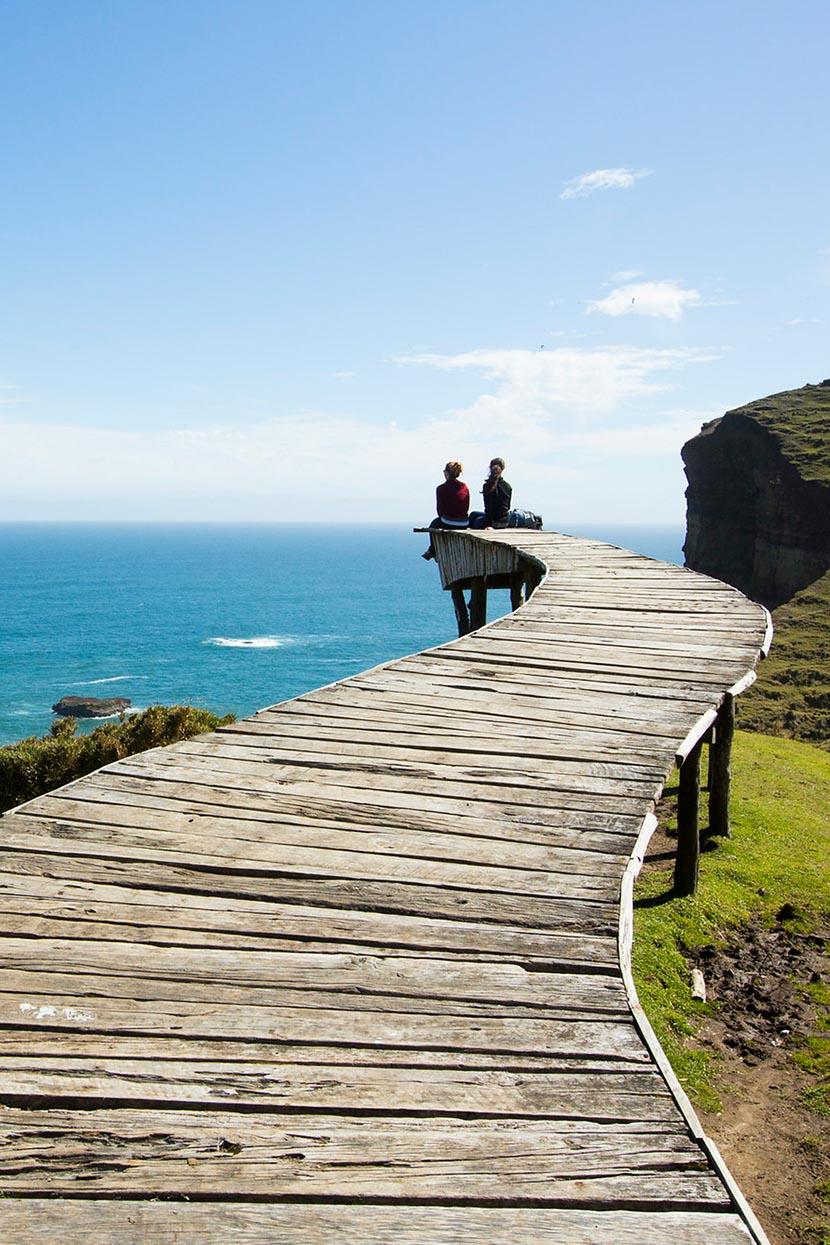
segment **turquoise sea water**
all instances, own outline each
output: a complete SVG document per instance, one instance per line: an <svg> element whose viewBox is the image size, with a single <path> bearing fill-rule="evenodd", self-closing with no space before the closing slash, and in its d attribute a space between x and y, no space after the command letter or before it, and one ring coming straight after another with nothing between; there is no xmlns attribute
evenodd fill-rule
<svg viewBox="0 0 830 1245"><path fill-rule="evenodd" d="M52 704L63 695L126 696L137 709L153 703L188 703L241 716L390 659L447 641L456 634L450 598L440 591L436 566L420 559L426 538L400 526L220 525L196 524L0 524L0 744L49 730ZM578 534L593 536L669 561L681 562L682 529L611 526L580 529ZM490 618L508 609L507 592L490 593Z"/></svg>

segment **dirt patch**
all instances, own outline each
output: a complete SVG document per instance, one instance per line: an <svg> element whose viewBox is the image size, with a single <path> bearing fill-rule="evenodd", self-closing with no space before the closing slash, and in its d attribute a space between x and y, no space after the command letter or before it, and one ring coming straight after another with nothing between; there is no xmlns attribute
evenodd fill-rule
<svg viewBox="0 0 830 1245"><path fill-rule="evenodd" d="M690 964L703 970L709 1000L717 1005L717 1015L706 1020L697 1042L719 1056L719 1085L725 1108L720 1114L701 1113L701 1117L774 1245L823 1245L830 1240L830 1209L817 1189L830 1178L830 1121L805 1106L802 1096L812 1079L795 1065L791 1056L816 1030L816 1005L804 986L830 980L830 958L826 953L830 929L804 935L792 926L799 913L785 904L773 928L751 924L727 947L706 946L689 955Z"/></svg>
<svg viewBox="0 0 830 1245"><path fill-rule="evenodd" d="M733 1050L723 1044L722 1028L718 1022L710 1022L701 1036L704 1044L721 1052L724 1060L721 1066L723 1110L720 1114L699 1113L704 1129L712 1137L737 1182L768 1235L772 1245L822 1245L830 1239L830 1217L827 1206L815 1189L830 1173L830 1122L806 1109L799 1096L809 1082L807 1076L796 1068L786 1051L772 1048L763 1063L747 1066Z"/></svg>
<svg viewBox="0 0 830 1245"><path fill-rule="evenodd" d="M815 1032L815 1003L803 990L803 984L830 980L830 962L825 952L830 930L804 934L788 926L799 914L787 904L778 913L776 925L769 929L756 923L742 930L740 939L726 948L707 946L689 953L690 962L704 972L710 999L718 1004L721 1044L736 1053L743 1063L752 1066L769 1059L776 1049L792 1047Z"/></svg>

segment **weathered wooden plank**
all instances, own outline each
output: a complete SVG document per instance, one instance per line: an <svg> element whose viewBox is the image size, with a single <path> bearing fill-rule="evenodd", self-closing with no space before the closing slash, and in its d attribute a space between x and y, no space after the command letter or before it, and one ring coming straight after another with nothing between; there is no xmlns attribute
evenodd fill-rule
<svg viewBox="0 0 830 1245"><path fill-rule="evenodd" d="M636 816L598 816L577 811L561 812L552 824L539 824L534 816L523 816L509 822L500 814L494 817L472 816L452 820L425 807L401 810L389 806L313 798L293 799L289 794L254 791L241 787L212 785L205 776L184 771L186 778L181 781L167 768L161 774L128 775L104 770L61 790L61 798L79 802L188 812L194 815L208 815L218 820L245 820L322 829L361 830L368 827L380 832L448 833L448 825L461 834L497 839L501 842L527 842L552 847L562 846L614 855L626 854L640 822ZM37 815L39 804L15 816Z"/></svg>
<svg viewBox="0 0 830 1245"><path fill-rule="evenodd" d="M737 669L742 672L746 662L713 648L711 653L697 653L693 645L667 652L655 646L626 645L613 641L583 641L575 638L566 644L560 639L547 640L541 637L486 631L469 639L464 652L490 657L494 653L507 657L512 661L530 661L555 668L561 665L568 666L582 662L602 668L629 670L636 673L646 670L651 678L660 678L663 673L668 675L679 674L686 679L709 676Z"/></svg>
<svg viewBox="0 0 830 1245"><path fill-rule="evenodd" d="M356 791L361 800L370 793L375 797L386 794L394 797L394 806L419 808L425 796L449 813L469 813L471 804L491 808L504 805L506 817L517 807L529 807L541 810L580 809L587 811L637 811L655 795L655 782L613 779L556 779L557 788L539 785L529 792L526 785L443 778L439 786L426 770L422 777L390 765L387 773L371 766L343 768L281 763L262 758L250 749L236 748L222 740L203 745L194 740L189 748L126 759L112 764L111 773L162 773L168 766L221 776L228 773L243 777L245 782L259 778L270 788L311 795Z"/></svg>
<svg viewBox="0 0 830 1245"><path fill-rule="evenodd" d="M445 649L442 655L448 661L459 659L466 662L501 663L526 670L529 675L553 672L579 673L586 672L606 676L622 676L625 682L650 686L687 687L692 679L701 687L723 687L723 670L712 669L705 661L699 662L651 658L638 660L627 654L616 656L597 644L579 651L574 645L569 652L531 654L517 651L507 637L502 644L497 638L482 636L475 645L476 637L470 636L466 642L471 646L462 650ZM721 663L731 670L733 662Z"/></svg>
<svg viewBox="0 0 830 1245"><path fill-rule="evenodd" d="M357 953L382 947L384 954L433 954L490 957L507 956L520 960L542 960L558 968L566 963L601 968L617 963L613 940L560 932L546 933L527 928L433 920L381 913L352 912L202 895L183 895L17 874L0 873L0 930L23 932L22 919L34 923L33 933L47 933L59 937L76 937L76 933L59 934L59 926L125 927L125 937L146 942L152 930L152 941L164 941L177 931L205 946L208 939L223 935L263 949L352 950Z"/></svg>
<svg viewBox="0 0 830 1245"><path fill-rule="evenodd" d="M751 1238L737 1215L714 1210L664 1209L656 1220L653 1206L646 1210L581 1209L439 1205L429 1206L405 1203L388 1206L359 1204L261 1205L228 1202L217 1204L45 1199L8 1200L0 1202L0 1226L9 1241L26 1241L28 1245L52 1245L62 1235L83 1239L91 1245L168 1245L200 1245L232 1242L236 1245L298 1245L330 1245L351 1240L366 1245L425 1245L432 1243L514 1245L518 1239L540 1245L597 1245L600 1241L619 1245L664 1245L681 1241L686 1245L747 1245Z"/></svg>
<svg viewBox="0 0 830 1245"><path fill-rule="evenodd" d="M372 739L379 736L428 741L436 747L441 739L465 748L483 744L483 751L492 750L492 725L471 715L464 716L462 722L445 714L438 718L425 709L420 711L411 707L389 710L378 697L374 707L329 703L317 706L309 702L287 702L286 707L265 711L250 722L264 722L269 730L272 715L279 718L278 730L295 730L300 733L320 732L321 740L327 731L338 737L342 731L359 732ZM542 733L536 724L518 715L508 718L499 712L499 739L504 755L520 754L524 746L554 751L556 755L578 759L595 759L600 752L605 761L630 756L635 763L653 764L662 759L662 753L655 757L653 739L622 734L613 724L605 729L583 723L560 724L551 718ZM676 743L676 739L665 737L666 754Z"/></svg>
<svg viewBox="0 0 830 1245"><path fill-rule="evenodd" d="M442 705L445 709L459 690L471 684L475 687L491 680L500 684L515 697L545 702L552 711L554 702L559 707L589 707L648 708L649 716L664 717L712 703L712 692L691 682L666 684L644 680L640 674L629 677L615 670L580 671L566 666L561 670L555 665L545 665L543 680L529 675L527 664L505 660L502 654L494 655L485 650L474 655L448 650L437 650L431 653L404 659L396 665L349 680L349 686L379 689L388 687L393 690L417 689L417 683L440 683Z"/></svg>
<svg viewBox="0 0 830 1245"><path fill-rule="evenodd" d="M483 734L464 729L451 733L399 728L391 737L383 723L374 722L360 728L349 718L327 717L316 720L306 717L294 718L282 713L274 722L274 716L262 715L236 723L219 731L222 736L229 735L240 741L270 740L297 751L316 750L348 753L353 749L366 748L365 755L418 755L424 751L430 756L441 756L448 765L457 758L463 763L475 763L477 757L494 755L492 739ZM603 749L599 760L597 743L580 744L577 737L562 743L549 740L550 731L543 740L526 735L517 740L511 733L499 736L498 758L505 766L518 757L535 771L551 764L559 768L612 773L622 768L633 774L660 773L661 768L651 753L623 752L618 750L609 754Z"/></svg>
<svg viewBox="0 0 830 1245"><path fill-rule="evenodd" d="M175 833L160 826L148 830L100 823L18 814L3 826L4 846L41 851L49 844L64 852L71 842L72 851L88 855L106 852L185 865L192 863L203 867L291 875L395 881L435 886L543 897L565 895L574 899L611 902L615 891L614 877L570 874L564 861L560 871L459 863L425 856L409 856L311 846L225 838L203 834L196 825L189 834Z"/></svg>
<svg viewBox="0 0 830 1245"><path fill-rule="evenodd" d="M21 993L0 992L0 1023L79 1031L221 1038L330 1044L334 1034L343 1044L420 1049L424 1047L469 1050L505 1050L519 1054L545 1054L558 1058L576 1057L650 1062L632 1022L616 1020L532 1019L526 1015L505 1017L476 1015L473 1004L464 1013L440 1015L401 1011L346 1010L337 1008L247 1006L241 1009L238 1004L123 997L114 993L116 978L104 979L110 996L55 992L43 976L46 993L38 994L31 988Z"/></svg>
<svg viewBox="0 0 830 1245"><path fill-rule="evenodd" d="M587 793L592 797L609 793L617 797L651 795L656 774L641 776L629 771L626 775L619 767L612 773L593 772L585 765L580 773L575 766L565 768L550 764L534 773L520 765L501 767L494 749L494 763L446 764L444 758L435 761L422 757L388 759L362 756L356 751L350 755L326 755L318 753L303 753L290 757L279 746L261 741L254 747L231 736L222 736L214 739L189 741L190 746L176 751L175 757L218 757L268 766L267 773L280 781L313 772L314 777L350 785L361 781L377 784L400 780L436 784L451 794L460 793L469 794L461 784L473 784L483 800L502 798L516 802L531 783L538 793L552 792ZM512 789L502 793L501 786Z"/></svg>
<svg viewBox="0 0 830 1245"><path fill-rule="evenodd" d="M493 723L489 718L443 704L443 699L436 696L419 704L398 693L380 696L379 689L368 684L358 687L337 686L331 690L334 694L314 700L308 698L291 701L258 714L255 720L269 722L274 718L290 726L313 722L323 726L351 721L354 728L372 732L391 724L403 732L438 733L493 742ZM548 698L551 703L542 706L544 731L540 730L536 719L509 712L513 696L499 699L498 734L509 739L529 736L545 746L555 743L563 725L556 720L555 694ZM637 684L616 681L605 690L631 697L653 699L653 690L644 681ZM607 680L597 675L580 675L566 671L560 678L560 684L568 690L587 680L601 691ZM471 670L464 666L463 654L459 653L452 668L444 673L444 693ZM494 679L507 674L494 663L479 663L471 671L481 679L485 670L492 669ZM519 703L528 709L535 707L526 703L531 694L526 680L522 680L515 691ZM652 742L632 738L629 744L635 753L649 757ZM685 697L688 688L676 688L669 692L679 691ZM555 683L557 675L549 674L545 677ZM568 723L568 731L583 724Z"/></svg>
<svg viewBox="0 0 830 1245"><path fill-rule="evenodd" d="M517 749L515 755L507 757L501 747L495 751L491 742L487 752L479 741L473 741L473 747L464 749L457 740L454 747L431 747L425 740L415 747L397 739L375 744L363 734L359 739L329 742L317 736L302 738L285 737L280 730L245 730L225 729L218 733L221 740L232 740L234 746L257 749L289 762L331 764L345 764L349 759L359 758L365 763L378 761L411 766L422 763L480 779L485 771L493 782L505 777L546 786L560 776L574 777L585 781L596 777L650 779L662 775L662 768L653 763L648 767L632 762L628 764L621 758L584 760L558 758L551 748L545 757L525 753Z"/></svg>
<svg viewBox="0 0 830 1245"><path fill-rule="evenodd" d="M70 1005L69 1011L96 1009L95 999L108 998L146 1002L165 1009L167 1003L181 1001L195 1011L201 1004L213 1004L221 1010L263 1016L267 1014L333 1012L466 1018L470 1022L481 1019L624 1022L628 1017L627 1006L587 1008L578 997L553 995L548 1004L517 1001L496 1002L402 993L387 993L340 988L242 986L184 981L139 976L123 977L108 973L45 973L24 971L9 972L3 982L4 994L25 997L25 1003L17 1008L17 1021L29 1025L51 1009L52 997L65 998L71 993L80 1001Z"/></svg>
<svg viewBox="0 0 830 1245"><path fill-rule="evenodd" d="M502 1116L613 1123L631 1121L672 1124L683 1137L673 1100L656 1070L612 1072L528 1072L335 1064L244 1062L227 1063L192 1059L143 1061L79 1057L39 1058L5 1057L3 1097L8 1100L48 1099L53 1103L82 1100L91 1106L171 1104L224 1110L250 1108L282 1113L303 1110L348 1116L362 1112L494 1118ZM0 1138L0 1175L6 1150ZM695 1146L697 1167L706 1166Z"/></svg>
<svg viewBox="0 0 830 1245"><path fill-rule="evenodd" d="M216 1062L231 1070L238 1064L266 1063L270 1066L298 1064L416 1068L472 1069L484 1072L498 1070L528 1073L577 1072L601 1073L625 1071L651 1073L653 1065L639 1057L635 1059L567 1056L553 1066L549 1055L538 1052L509 1052L502 1050L472 1050L424 1047L419 1049L352 1045L300 1044L243 1039L184 1037L173 1034L160 1035L73 1031L69 1029L0 1028L0 1055L22 1057L28 1061L43 1056L63 1061L76 1056L89 1060L116 1059L142 1064L149 1072L154 1061L180 1060L189 1064ZM674 1116L673 1122L660 1127L686 1130Z"/></svg>
<svg viewBox="0 0 830 1245"><path fill-rule="evenodd" d="M25 940L0 937L0 970L9 975L1 984L6 987L12 974L25 971L35 985L34 975L93 974L124 978L124 988L134 989L138 980L152 981L155 990L162 980L180 983L183 997L200 997L191 992L197 983L215 985L217 999L220 990L245 991L253 1000L255 987L261 990L264 1000L291 990L319 995L328 990L356 994L355 1004L364 996L397 995L428 1000L431 1007L442 1001L473 1000L502 1007L515 1002L539 1007L578 1006L589 1012L617 1011L626 1007L621 978L604 974L576 974L527 969L517 963L468 962L418 958L250 950L243 955L218 949L167 948L139 942L124 947L121 943Z"/></svg>
<svg viewBox="0 0 830 1245"><path fill-rule="evenodd" d="M195 836L203 846L213 845L218 854L224 845L225 851L243 859L250 844L328 848L508 868L565 872L570 876L581 875L593 889L607 889L607 881L597 876L595 854L570 845L549 845L468 835L450 830L443 834L413 830L378 831L364 825L351 828L332 828L307 821L291 823L216 817L175 807L176 801L168 801L166 808L157 801L153 807L92 801L76 793L75 799L57 797L40 802L36 816L90 826L137 828L183 840ZM624 845L620 844L617 855L624 856Z"/></svg>
<svg viewBox="0 0 830 1245"><path fill-rule="evenodd" d="M581 646L610 644L615 650L633 650L663 654L710 656L743 662L756 648L753 638L745 638L728 629L719 632L711 625L695 630L668 623L643 625L640 614L636 614L623 625L618 621L593 622L584 620L559 621L556 617L525 621L519 620L507 631L487 634L503 634L519 645L526 643L558 646L574 643Z"/></svg>
<svg viewBox="0 0 830 1245"><path fill-rule="evenodd" d="M598 1132L546 1135L524 1126L443 1129L431 1120L416 1131L379 1122L372 1130L341 1124L324 1131L307 1119L289 1130L249 1116L244 1127L231 1117L220 1117L217 1128L167 1112L143 1116L143 1132L117 1113L108 1111L96 1129L79 1114L68 1118L69 1142L49 1148L31 1125L12 1124L13 1138L0 1151L0 1177L11 1191L32 1190L152 1193L163 1192L173 1181L187 1196L222 1193L234 1196L305 1197L443 1198L458 1201L528 1201L584 1204L610 1198L621 1200L634 1196L642 1203L671 1199L727 1206L720 1183L701 1167L699 1152L683 1138L641 1133L605 1136ZM492 1194L493 1177L499 1177L500 1193ZM620 1140L628 1143L628 1163Z"/></svg>
<svg viewBox="0 0 830 1245"><path fill-rule="evenodd" d="M199 782L212 788L224 788L277 797L281 806L288 809L288 801L294 796L298 813L322 801L338 815L349 816L353 804L365 809L369 805L418 815L427 807L435 815L462 818L498 819L506 822L524 820L540 826L578 825L582 828L600 828L640 819L648 800L627 796L587 796L583 793L563 793L560 800L541 792L536 802L528 792L521 801L511 792L495 788L479 799L466 783L456 795L442 795L427 783L409 782L405 779L361 785L361 781L336 783L330 774L324 781L278 779L266 762L227 760L218 757L159 752L147 757L140 755L114 763L102 772L183 782Z"/></svg>
<svg viewBox="0 0 830 1245"><path fill-rule="evenodd" d="M0 864L5 871L115 885L120 884L139 889L166 890L188 896L210 894L227 897L313 905L323 909L332 908L469 920L496 925L526 926L551 931L568 930L600 937L616 935L616 908L610 905L558 898L554 900L399 883L380 883L362 879L287 877L179 866L171 862L160 863L151 854L134 849L118 848L121 859L106 845L89 845L89 858L84 858L74 841L52 851L0 851Z"/></svg>
<svg viewBox="0 0 830 1245"><path fill-rule="evenodd" d="M680 734L681 724L688 721L689 716L677 711L677 726L654 722L648 715L625 717L611 713L593 712L587 703L583 711L560 712L555 702L545 705L514 702L506 698L498 701L498 725L500 730L503 721L517 720L541 733L547 724L556 727L575 725L591 728L624 732L631 737L631 744L642 743L642 736L675 742ZM448 705L444 707L437 706L435 694L414 691L404 693L386 689L372 689L370 685L350 686L330 688L314 705L328 703L350 706L368 714L372 713L374 704L381 699L401 712L420 715L426 711L438 725L458 720L458 707ZM493 691L487 699L486 693L471 690L452 696L453 700L466 701L470 704L481 703L482 711L493 710ZM635 715L638 709L636 702L631 702ZM459 660L466 661L466 656L459 653ZM722 686L717 680L713 685Z"/></svg>

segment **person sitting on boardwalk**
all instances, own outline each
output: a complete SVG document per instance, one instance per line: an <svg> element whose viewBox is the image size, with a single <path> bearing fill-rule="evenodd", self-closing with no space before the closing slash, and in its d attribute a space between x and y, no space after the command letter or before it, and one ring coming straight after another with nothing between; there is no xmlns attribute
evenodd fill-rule
<svg viewBox="0 0 830 1245"><path fill-rule="evenodd" d="M436 502L437 516L430 524L431 529L466 529L469 524L468 516L470 496L468 486L460 479L463 469L461 462L450 460L444 467L444 482L436 488ZM435 556L431 547L422 556L427 560Z"/></svg>
<svg viewBox="0 0 830 1245"><path fill-rule="evenodd" d="M484 512L472 512L469 518L469 526L476 529L493 528L503 528L507 526L512 496L512 487L503 477L505 462L501 457L495 457L490 461L489 474L483 485L482 491L484 502Z"/></svg>
<svg viewBox="0 0 830 1245"><path fill-rule="evenodd" d="M444 482L436 488L436 500L437 518L430 523L430 528L467 528L469 522L468 517L470 497L468 486L460 479L463 467L459 461L449 461L444 468Z"/></svg>

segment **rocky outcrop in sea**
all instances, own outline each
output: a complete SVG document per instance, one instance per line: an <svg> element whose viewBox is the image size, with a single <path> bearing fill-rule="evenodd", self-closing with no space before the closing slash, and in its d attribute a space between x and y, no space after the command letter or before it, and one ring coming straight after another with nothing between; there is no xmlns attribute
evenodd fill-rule
<svg viewBox="0 0 830 1245"><path fill-rule="evenodd" d="M131 700L123 697L101 698L70 696L65 696L52 705L52 712L60 716L82 718L101 718L113 716L124 712L131 707Z"/></svg>

